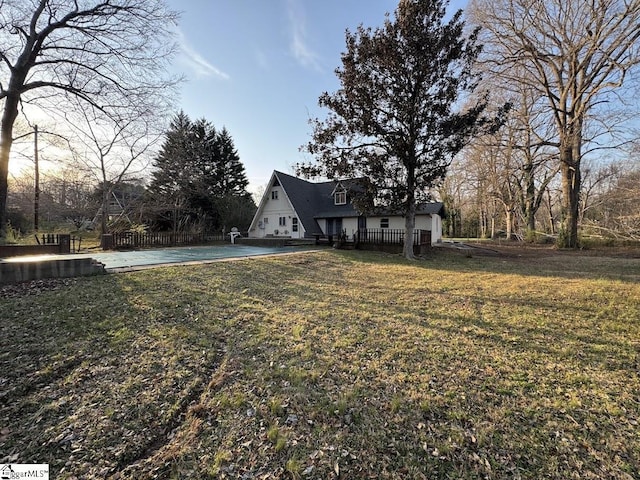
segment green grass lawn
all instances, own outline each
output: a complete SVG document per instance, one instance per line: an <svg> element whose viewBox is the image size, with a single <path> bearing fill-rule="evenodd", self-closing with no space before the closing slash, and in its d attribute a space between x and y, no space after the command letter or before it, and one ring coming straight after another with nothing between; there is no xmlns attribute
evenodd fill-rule
<svg viewBox="0 0 640 480"><path fill-rule="evenodd" d="M640 259L552 252L526 256L471 257L440 251L412 264L396 256L361 252L327 251L288 256L165 268L130 273L60 281L56 288L6 295L0 299L2 347L0 351L0 463L49 463L55 479L115 478L262 478L535 479L640 479Z"/></svg>

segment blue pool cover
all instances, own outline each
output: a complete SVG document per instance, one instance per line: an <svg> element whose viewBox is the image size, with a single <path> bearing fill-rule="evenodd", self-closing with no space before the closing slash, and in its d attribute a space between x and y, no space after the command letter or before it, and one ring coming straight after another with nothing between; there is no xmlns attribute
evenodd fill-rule
<svg viewBox="0 0 640 480"><path fill-rule="evenodd" d="M239 258L282 253L288 253L303 250L295 247L258 247L242 245L220 245L216 246L208 246L169 248L146 250L110 252L99 252L80 255L90 257L104 264L106 269L112 269L131 268L175 263L202 262L231 258Z"/></svg>

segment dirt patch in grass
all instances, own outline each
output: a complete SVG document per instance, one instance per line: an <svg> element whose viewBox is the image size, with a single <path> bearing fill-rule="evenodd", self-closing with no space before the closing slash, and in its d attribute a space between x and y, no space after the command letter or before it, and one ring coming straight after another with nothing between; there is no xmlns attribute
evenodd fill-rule
<svg viewBox="0 0 640 480"><path fill-rule="evenodd" d="M0 354L0 462L50 463L55 478L528 478L638 478L640 474L640 357L640 260L588 255L474 256L438 251L413 264L393 255L329 251L197 266L176 267L73 280L28 295L29 289L0 298L4 320L0 332L7 346Z"/></svg>
<svg viewBox="0 0 640 480"><path fill-rule="evenodd" d="M582 249L559 249L554 245L548 244L525 243L517 241L471 241L465 242L459 242L477 249L477 253L481 255L483 250L490 252L493 251L505 256L510 256L531 258L538 257L564 256L579 257L602 257L619 258L640 259L640 246L616 246L606 247L594 246Z"/></svg>

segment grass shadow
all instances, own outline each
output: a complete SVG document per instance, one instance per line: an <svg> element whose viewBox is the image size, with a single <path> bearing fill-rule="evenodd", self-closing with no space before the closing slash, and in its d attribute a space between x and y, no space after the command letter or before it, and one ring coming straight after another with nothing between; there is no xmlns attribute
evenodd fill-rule
<svg viewBox="0 0 640 480"><path fill-rule="evenodd" d="M11 422L2 435L2 451L26 460L50 461L59 478L153 478L297 477L305 471L316 477L379 478L632 478L637 475L640 444L637 434L639 381L637 375L640 328L637 284L586 271L582 278L535 274L521 265L445 256L410 263L396 256L356 252L324 252L196 266L182 266L85 279L59 291L0 301L13 320L1 332L23 347L0 355L0 378L19 368L14 381L41 375L28 389L10 391L0 413ZM43 332L44 342L33 337L33 331ZM45 377L45 368L62 362Z"/></svg>

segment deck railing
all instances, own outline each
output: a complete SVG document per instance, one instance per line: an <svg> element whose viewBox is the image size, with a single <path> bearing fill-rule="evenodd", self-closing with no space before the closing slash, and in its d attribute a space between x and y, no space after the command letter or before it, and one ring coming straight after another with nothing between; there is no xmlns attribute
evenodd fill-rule
<svg viewBox="0 0 640 480"><path fill-rule="evenodd" d="M368 244L391 245L400 245L404 244L405 233L405 229L388 229L384 228L372 229L368 228L366 229L359 229L356 233L356 243ZM423 245L431 243L431 232L427 230L415 229L413 233L413 245Z"/></svg>

